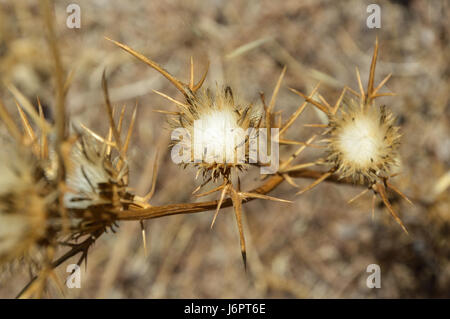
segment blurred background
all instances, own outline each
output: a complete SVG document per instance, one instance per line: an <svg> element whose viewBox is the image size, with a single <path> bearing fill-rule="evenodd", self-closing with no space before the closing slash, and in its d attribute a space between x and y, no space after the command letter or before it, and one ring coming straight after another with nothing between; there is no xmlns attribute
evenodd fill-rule
<svg viewBox="0 0 450 319"><path fill-rule="evenodd" d="M232 208L222 210L211 231L212 212L167 217L146 221L148 256L144 254L139 222L122 222L117 233L103 235L90 252L87 267L82 267L81 289L65 289L63 295L51 284L44 297L105 298L450 298L450 205L448 187L450 176L449 94L450 82L450 5L448 1L378 1L381 11L381 29L369 29L366 25L368 1L264 1L184 0L151 1L87 0L69 1L61 0L55 2L56 30L66 72L74 71L66 106L72 122L84 124L102 135L107 133L108 121L104 111L101 83L102 72L106 69L112 102L117 106L128 105L126 118L130 119L134 104L138 104L138 117L130 151L131 186L142 196L150 189L153 159L158 148L161 154L157 190L150 204L157 205L195 201L191 193L200 182L192 169L183 170L171 161L168 149L170 133L163 114L155 113L156 109L175 110L176 106L151 91L156 89L181 100L180 94L158 73L105 40L104 36L123 42L162 65L181 80L188 81L190 57L194 58L197 80L210 60L210 69L205 86L229 84L242 101L258 104L261 90L269 99L284 64L288 69L275 106L285 119L304 101L287 89L292 87L308 94L320 80L320 93L333 104L346 84L357 90L355 67L359 68L366 87L375 37L379 37L380 49L375 83L394 73L382 92L395 92L398 96L379 98L378 102L389 106L398 119L403 134L401 174L392 181L414 201L414 207L392 196L393 204L411 234L407 236L378 201L373 220L371 215L372 197L368 194L352 204L346 204L362 188L325 183L301 196L294 196L297 190L285 183L269 195L294 200L294 204L254 201L244 206L249 270L244 273L239 246L239 237ZM39 97L44 105L47 118L52 121L53 94L52 65L37 1L0 1L0 99L15 113L14 99L2 81L12 82L33 102ZM309 106L288 132L288 138L304 141L319 130L303 124L323 122L323 116ZM13 298L31 277L26 269L3 272L0 276L0 297ZM66 25L67 7L72 2L81 7L81 29L69 29ZM381 289L369 289L366 284L368 264L378 264L381 268ZM260 184L259 170L251 170L242 177L243 189L250 189ZM320 150L308 149L295 163L308 162L321 156ZM62 281L67 276L66 265L78 261L74 258L57 269ZM284 147L279 151L283 160L296 148ZM307 186L311 180L296 180L300 186Z"/></svg>

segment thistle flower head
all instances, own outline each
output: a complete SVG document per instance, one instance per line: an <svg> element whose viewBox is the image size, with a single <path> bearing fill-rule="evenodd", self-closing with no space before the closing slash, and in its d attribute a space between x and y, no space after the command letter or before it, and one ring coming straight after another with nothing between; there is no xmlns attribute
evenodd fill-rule
<svg viewBox="0 0 450 319"><path fill-rule="evenodd" d="M88 134L83 133L79 137L77 142L73 146L69 157L66 164L67 175L66 180L67 191L64 196L64 201L66 208L78 210L93 209L97 207L106 208L117 208L122 205L120 199L132 199L132 195L128 194L126 190L126 178L129 170L125 164L119 169L115 166L113 162L117 162L119 158L111 159L111 155L108 151L107 145L98 141Z"/></svg>
<svg viewBox="0 0 450 319"><path fill-rule="evenodd" d="M327 159L336 168L336 172L342 177L351 177L355 182L364 183L374 183L379 177L388 177L393 166L398 165L398 149L400 137L399 128L394 126L395 118L392 113L383 106L378 108L374 106L366 107L361 107L355 100L351 100L341 108L341 112L337 115L331 115L329 124L331 137L328 142L328 149L329 155Z"/></svg>
<svg viewBox="0 0 450 319"><path fill-rule="evenodd" d="M227 87L212 94L210 90L201 89L207 74L208 68L198 83L194 83L194 66L193 59L191 59L190 83L184 83L172 75L160 65L125 45L116 41L105 38L151 67L168 79L184 96L184 103L176 100L160 92L155 92L176 103L180 110L176 113L178 117L172 123L175 127L188 129L189 138L194 138L194 147L207 155L198 153L191 156L189 160L194 161L194 165L198 167L205 178L215 180L221 177L225 180L229 179L232 168L243 170L246 156L245 148L248 140L245 136L245 131L250 127L259 127L263 115L257 113L252 105L243 107L235 103L231 89ZM195 136L195 124L198 120L205 133L199 138ZM182 141L181 144L192 150L192 146L186 145L187 141ZM240 153L245 155L243 161ZM210 144L205 149L204 144ZM172 114L175 112L161 112Z"/></svg>
<svg viewBox="0 0 450 319"><path fill-rule="evenodd" d="M385 106L377 107L374 101L379 97L394 94L390 93L379 93L379 91L392 75L387 75L375 88L374 83L376 64L378 53L378 39L376 39L370 68L367 89L365 93L358 68L356 70L359 89L359 93L345 86L334 108L320 95L321 103L295 90L294 91L327 115L329 122L327 129L323 134L329 134L329 138L325 140L328 154L324 160L333 166L313 183L299 192L301 194L313 188L334 174L339 178L352 178L354 183L362 184L369 187L348 202L352 202L370 190L379 195L389 212L407 234L406 228L392 206L388 198L386 190L390 189L410 203L408 197L388 181L393 175L391 169L399 164L399 156L398 152L400 141L399 127L395 126L395 117ZM342 102L347 91L358 97L358 102L353 100ZM375 202L373 199L373 212Z"/></svg>
<svg viewBox="0 0 450 319"><path fill-rule="evenodd" d="M248 157L246 150L247 146L246 136L248 128L258 126L261 120L261 114L250 104L245 107L235 103L231 89L227 87L213 93L209 90L200 90L195 94L191 94L186 100L188 104L182 108L177 117L171 119L173 127L186 129L190 139L179 141L188 149L193 150L190 155L190 162L201 169L205 178L210 174L211 178L215 180L220 177L228 178L232 168L240 170L245 170Z"/></svg>
<svg viewBox="0 0 450 319"><path fill-rule="evenodd" d="M36 244L45 237L47 229L47 207L43 192L44 188L43 182L39 177L37 170L37 164L27 150L7 142L0 148L0 262L9 261L15 258L23 256Z"/></svg>

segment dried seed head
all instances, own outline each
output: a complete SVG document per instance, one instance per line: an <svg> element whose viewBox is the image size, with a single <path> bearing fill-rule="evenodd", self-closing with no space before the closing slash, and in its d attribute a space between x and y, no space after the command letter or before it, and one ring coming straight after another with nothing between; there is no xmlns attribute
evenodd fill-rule
<svg viewBox="0 0 450 319"><path fill-rule="evenodd" d="M66 208L73 210L87 210L102 209L106 210L119 209L123 206L122 199L131 200L133 196L126 191L126 181L128 173L128 169L126 165L122 165L120 169L116 165L119 160L119 157L112 159L108 146L104 143L98 141L91 136L86 134L80 134L78 141L74 144L66 162L66 181L67 191L64 196L64 201Z"/></svg>
<svg viewBox="0 0 450 319"><path fill-rule="evenodd" d="M0 150L0 262L7 261L23 256L40 241L45 238L47 230L47 219L48 215L45 197L45 190L44 181L39 177L38 168L33 156L24 148L18 148L17 145L6 142Z"/></svg>
<svg viewBox="0 0 450 319"><path fill-rule="evenodd" d="M381 177L388 177L393 166L399 165L398 150L400 136L398 127L394 126L395 118L392 113L383 106L378 109L375 105L362 107L355 100L351 100L343 106L339 115L331 115L329 124L331 137L328 141L328 150L329 154L327 160L334 165L336 171L342 178L351 177L355 182L362 183L373 183Z"/></svg>
<svg viewBox="0 0 450 319"><path fill-rule="evenodd" d="M262 115L255 111L252 105L243 107L235 103L231 89L227 87L213 94L208 90L202 88L208 69L195 85L194 80L194 66L193 59L191 59L191 74L189 83L184 83L172 75L156 62L149 59L122 43L106 38L110 41L157 71L169 80L183 95L186 103L181 103L161 93L166 98L176 103L179 107L178 117L173 120L174 127L187 129L189 133L188 139L194 139L194 145L185 141L174 144L184 149L194 150L188 161L192 163L202 171L204 178L216 180L220 177L229 179L232 168L243 170L246 162L247 152L243 152L248 140L242 133L250 127L259 127ZM203 134L201 138L195 140L195 121L200 121L202 129L210 136ZM228 137L225 132L234 130L234 137ZM195 152L195 144L200 145L200 152ZM202 144L208 144L209 150L204 148ZM198 154L206 151L206 156ZM244 160L242 161L241 153L244 153ZM215 154L210 156L207 154Z"/></svg>
<svg viewBox="0 0 450 319"><path fill-rule="evenodd" d="M218 91L214 94L207 90L199 90L196 94L192 94L186 99L187 105L181 108L179 116L170 119L173 127L186 129L190 139L178 142L184 144L184 148L191 150L190 162L201 170L205 178L211 176L214 181L220 177L228 178L233 167L241 171L246 168L248 161L248 148L247 130L252 127L258 127L262 114L255 109L253 105L243 106L235 103L231 89L227 87Z"/></svg>

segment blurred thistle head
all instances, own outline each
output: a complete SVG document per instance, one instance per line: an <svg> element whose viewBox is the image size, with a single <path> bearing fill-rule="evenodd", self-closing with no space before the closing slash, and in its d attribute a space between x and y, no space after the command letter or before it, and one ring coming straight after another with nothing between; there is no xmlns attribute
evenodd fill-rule
<svg viewBox="0 0 450 319"><path fill-rule="evenodd" d="M71 210L112 211L114 209L120 209L125 205L122 200L132 200L133 196L127 192L128 166L123 162L119 165L119 157L113 157L110 146L105 142L98 141L89 133L84 132L79 134L77 140L73 145L66 161L66 182L67 190L64 195L64 199L65 207Z"/></svg>
<svg viewBox="0 0 450 319"><path fill-rule="evenodd" d="M330 127L330 139L327 140L328 156L327 161L332 164L339 176L343 178L350 177L355 182L373 184L379 179L390 175L392 167L398 165L399 161L398 154L398 149L400 141L399 127L395 126L395 118L391 112L384 106L380 107L373 106L367 107L362 107L354 100L349 100L341 109L339 114L330 116L329 129Z"/></svg>
<svg viewBox="0 0 450 319"><path fill-rule="evenodd" d="M10 142L5 142L0 150L0 258L0 262L7 261L24 256L40 242L44 240L47 232L48 209L46 196L48 192L37 162L31 152L26 148Z"/></svg>

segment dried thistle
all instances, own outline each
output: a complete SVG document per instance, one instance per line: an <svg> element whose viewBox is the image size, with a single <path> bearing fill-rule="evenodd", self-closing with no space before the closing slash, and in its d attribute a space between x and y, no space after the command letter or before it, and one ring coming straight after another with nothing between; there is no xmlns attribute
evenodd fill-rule
<svg viewBox="0 0 450 319"><path fill-rule="evenodd" d="M356 71L359 87L359 93L345 86L339 99L333 107L320 95L321 103L302 93L292 89L293 92L303 97L308 102L312 104L328 116L329 122L324 133L329 135L329 138L325 139L327 155L322 161L328 164L332 167L313 183L299 192L303 193L314 187L334 174L341 179L349 178L354 183L367 185L367 189L348 202L352 202L370 190L379 195L392 216L407 234L406 228L392 207L387 197L386 191L388 187L410 203L407 197L387 180L394 176L392 169L399 164L399 157L398 150L400 143L399 127L395 126L395 118L391 111L384 106L377 107L374 101L379 97L393 94L378 92L391 76L390 74L382 80L378 86L374 89L374 79L378 49L378 40L376 40L370 71L367 92L364 92L358 69ZM350 91L354 95L359 98L359 102L349 99L343 103L346 91Z"/></svg>
<svg viewBox="0 0 450 319"><path fill-rule="evenodd" d="M147 64L162 74L183 94L185 101L180 102L160 92L154 91L176 104L179 109L178 112L161 112L175 115L169 120L173 128L183 128L187 130L189 137L194 139L193 148L188 145L190 149L194 149L198 146L209 145L212 149L202 148L200 153L190 152L189 161L200 170L206 180L215 182L219 179L230 181L232 169L243 170L249 161L239 161L237 154L242 153L248 155L245 151L248 147L247 140L245 136L248 128L259 128L262 118L262 113L257 110L254 105L248 104L244 106L237 102L230 87L218 88L213 92L209 89L202 88L208 69L198 83L194 85L194 67L193 62L191 58L191 73L190 84L183 83L155 62L141 55L127 46L113 40L107 39ZM195 137L195 122L200 124L198 132L205 133ZM190 143L192 139L180 143ZM235 134L226 134L231 131ZM176 143L170 145L173 147Z"/></svg>
<svg viewBox="0 0 450 319"><path fill-rule="evenodd" d="M86 259L88 249L102 233L115 226L115 213L124 210L150 207L147 202L151 197L142 198L132 195L128 188L128 170L126 156L136 116L135 109L124 141L112 141L112 132L116 132L119 137L123 122L125 107L122 111L118 126L111 126L109 136L105 139L82 125L83 131L65 137L58 150L57 146L58 142L54 137L55 128L45 120L39 100L38 104L39 114L35 111L33 106L12 84L9 89L22 104L27 106L26 111L34 121L30 121L21 104L16 103L23 130L18 127L2 103L0 101L0 115L11 136L5 137L6 143L0 154L1 161L0 170L2 177L0 181L0 263L26 257L28 263L36 264L39 275L34 278L39 280L22 292L20 296L29 296L34 291L41 293L47 276L51 275L51 269L64 260L80 252L82 253L79 264ZM61 244L72 248L57 261L52 262L54 253ZM44 259L34 260L38 253L34 246L43 252ZM78 243L79 238L88 235L84 241ZM62 161L58 160L60 154Z"/></svg>
<svg viewBox="0 0 450 319"><path fill-rule="evenodd" d="M198 83L194 84L194 64L191 58L190 83L184 83L176 78L158 64L123 44L107 38L110 41L156 70L164 76L183 94L185 101L180 102L160 92L156 92L176 104L179 110L171 120L173 127L186 129L189 135L194 137L194 143L193 148L194 152L190 157L190 162L199 169L198 174L203 174L205 181L192 193L196 193L210 181L223 180L221 185L205 193L195 195L199 197L221 191L211 226L212 228L226 196L230 196L234 209L240 236L241 251L245 268L246 266L246 252L242 221L242 202L252 198L256 198L288 202L283 200L256 193L241 192L239 180L237 186L233 185L232 178L232 169L239 171L243 170L248 166L245 161L239 161L238 153L247 156L248 140L245 134L248 128L257 128L264 127L268 129L275 127L272 122L272 112L281 81L286 69L283 70L274 92L271 103L268 107L264 105L266 112L266 120L263 124L263 114L252 105L241 106L236 100L230 87L218 89L213 93L208 89L201 88L206 76L207 70ZM196 136L196 121L200 122L202 134ZM196 154L195 150L197 145L201 145L200 152ZM213 148L208 150L202 146L207 145ZM161 112L173 115L175 113L162 111ZM203 156L208 152L213 156ZM188 140L180 143L192 143ZM230 131L236 133L228 135Z"/></svg>
<svg viewBox="0 0 450 319"><path fill-rule="evenodd" d="M128 173L128 169L125 165L119 170L113 165L113 161L108 153L108 146L104 143L102 144L87 134L80 134L68 157L66 165L67 176L66 183L68 190L65 194L64 199L65 206L69 209L78 210L82 210L99 206L107 205L113 208L117 208L122 205L117 200L121 198L132 197L125 192L127 186L125 179Z"/></svg>
<svg viewBox="0 0 450 319"><path fill-rule="evenodd" d="M246 266L246 252L242 221L242 204L256 198L283 201L266 195L285 180L296 187L292 177L312 178L317 179L307 190L325 180L343 183L351 182L365 183L374 193L379 194L391 213L403 227L387 199L385 191L388 187L402 195L388 180L398 159L399 136L393 115L385 108L376 108L373 102L375 98L382 95L377 93L388 77L374 90L373 82L377 50L376 45L367 95L360 84L361 94L346 88L333 109L321 96L322 103L312 100L318 86L297 110L282 126L280 112L274 112L275 102L286 68L282 72L275 87L270 103L266 105L263 94L261 98L264 108L263 115L252 105L238 103L229 87L217 88L214 93L210 90L202 88L207 70L198 83L194 83L194 66L191 58L191 75L189 83L181 82L157 64L126 46L115 41L111 41L161 73L184 95L184 101L180 102L160 92L156 92L177 104L178 112L161 112L170 114L173 127L186 129L192 137L195 133L195 121L201 121L207 134L203 135L196 143L212 145L212 157L191 155L191 162L204 177L204 182L194 192L210 182L222 181L221 185L198 196L220 192L219 200L184 204L171 204L155 208L147 203L155 191L155 176L149 194L141 198L133 194L128 187L128 169L126 155L136 114L135 110L125 141L121 140L124 108L116 126L115 112L109 100L105 73L103 77L103 86L106 108L110 126L108 135L104 138L85 127L74 135L67 135L65 129L64 98L67 88L50 19L46 16L52 53L55 58L55 64L57 125L53 127L46 123L41 110L39 115L33 113L28 104L23 105L40 130L40 135L34 131L20 105L18 107L25 133L21 134L0 103L0 115L3 119L11 136L17 140L19 145L31 146L28 152L32 160L24 165L33 171L40 172L32 185L27 183L31 197L18 203L3 201L9 205L0 205L0 219L8 209L15 212L31 205L29 201L40 201L25 215L29 224L17 222L21 233L28 225L45 226L25 235L33 237L32 243L53 248L56 243L71 246L70 250L59 258L48 264L38 279L55 267L76 254L82 253L79 263L86 259L88 250L98 237L121 220L141 220L176 214L197 212L216 209L211 228L221 207L233 206L240 235L242 257ZM224 134L228 128L238 132L260 127L279 128L280 144L301 145L288 159L283 162L278 173L270 177L259 187L247 192L240 190L240 181L233 183L235 175L233 171L245 170L249 165L237 161L236 154L248 149L247 139L243 137L237 141ZM314 147L315 134L306 142L292 141L284 138L284 134L306 107L308 101L329 116L329 122L326 133L331 136L327 141L328 156L315 162L292 165L293 160L307 147ZM336 114L347 89L359 97L360 103L349 99ZM304 168L318 164L328 164L332 167L328 172L310 171ZM5 247L16 247L13 235L10 241L5 241ZM53 140L48 141L48 133L57 131ZM15 98L23 104L21 98L16 91ZM0 183L0 201L3 198ZM18 245L18 251L27 251ZM18 188L19 196L23 196L23 192ZM77 241L85 235L83 242Z"/></svg>
<svg viewBox="0 0 450 319"><path fill-rule="evenodd" d="M26 289L21 292L20 296L31 296L32 291L42 292L46 276L53 275L50 270L77 253L83 253L77 264L86 260L88 250L98 237L109 229L113 230L116 225L116 214L126 210L143 209L151 206L147 203L153 192L143 198L133 195L128 187L128 169L126 155L136 117L136 108L133 113L125 141L113 142L112 137L114 129L119 136L124 123L125 107L122 110L118 125L110 128L108 136L104 138L82 125L82 129L66 138L61 147L63 169L60 170L54 139L47 136L47 131L41 128L37 133L20 105L17 106L21 119L24 133L18 128L4 106L0 103L0 116L6 124L11 137L5 137L8 141L14 138L14 142L8 142L0 152L0 173L2 177L0 183L0 263L23 257L36 246L46 254L46 248L51 248L52 254L37 262L39 274ZM57 260L52 262L54 252L61 244L72 248ZM49 127L49 132L54 129L43 117L42 113L31 117L41 119L34 125ZM29 256L30 262L35 263L36 249ZM63 182L58 182L58 171L64 172ZM86 238L81 242L77 241L82 237Z"/></svg>
<svg viewBox="0 0 450 319"><path fill-rule="evenodd" d="M77 138L65 161L66 177L65 181L67 190L64 195L64 204L72 216L81 219L77 233L86 234L101 228L112 228L115 224L115 213L124 210L149 207L148 200L134 195L128 187L128 167L126 161L119 155L114 155L113 150L116 146L112 142L102 138L97 134L86 128L83 132L77 134Z"/></svg>
<svg viewBox="0 0 450 319"><path fill-rule="evenodd" d="M24 257L36 246L43 252L44 260L39 262L37 274L21 292L19 297L41 296L48 277L56 278L53 269L72 256L82 252L78 264L86 260L88 249L107 229L113 229L116 219L115 214L123 210L143 209L151 206L146 203L154 192L154 182L151 192L143 198L132 195L128 188L128 171L126 157L137 111L134 111L125 141L121 141L120 134L123 125L124 107L116 127L112 108L109 99L105 75L103 79L103 85L107 110L110 122L110 132L107 138L103 138L86 128L84 132L73 135L68 135L66 129L65 98L71 77L65 77L53 24L52 9L49 1L41 1L42 16L48 32L47 38L54 64L55 94L55 125L49 124L44 117L41 105L38 98L39 114L23 94L10 83L5 83L17 101L16 105L24 130L19 129L0 100L0 115L10 135L6 140L14 140L0 150L0 248L0 263ZM54 261L55 252L61 246L69 246L70 250ZM35 122L30 123L28 116ZM31 257L35 257L35 249ZM83 236L83 241L77 242Z"/></svg>
<svg viewBox="0 0 450 319"><path fill-rule="evenodd" d="M362 184L373 184L383 178L392 174L392 168L399 165L398 150L400 140L399 127L395 126L395 117L385 106L379 107L374 106L361 108L359 104L354 100L350 100L340 111L338 115L330 115L329 130L330 137L327 141L327 150L329 154L326 161L336 169L335 173L343 178L350 177L354 182Z"/></svg>
<svg viewBox="0 0 450 319"><path fill-rule="evenodd" d="M5 141L0 151L0 263L11 261L16 258L29 257L28 253L41 243L46 240L50 222L49 204L51 196L41 173L37 162L27 148L21 147L9 141Z"/></svg>
<svg viewBox="0 0 450 319"><path fill-rule="evenodd" d="M27 264L38 269L45 268L51 261L52 255L63 226L63 220L58 205L58 186L54 179L50 178L51 162L48 150L48 124L44 119L41 105L37 103L40 111L38 115L31 105L15 87L10 87L12 93L27 104L27 112L37 121L36 125L39 126L39 132L36 132L20 104L16 103L17 108L23 129L21 130L12 119L5 106L0 101L0 116L7 127L10 136L2 137L4 146L0 152L1 161L0 168L2 178L0 182L0 203L2 235L0 241L3 250L1 254L0 263L11 262L23 258Z"/></svg>
<svg viewBox="0 0 450 319"><path fill-rule="evenodd" d="M194 137L193 153L191 153L190 162L201 170L205 180L209 179L215 181L219 178L230 181L232 169L242 171L248 167L248 141L246 137L247 128L257 128L261 120L261 116L252 104L243 107L235 102L230 86L212 93L208 90L200 89L195 95L188 91L191 96L186 100L190 103L181 110L179 115L171 118L173 127L186 129L190 137ZM245 159L239 161L239 154L244 154ZM200 149L199 154L194 151ZM209 146L207 150L205 145Z"/></svg>

